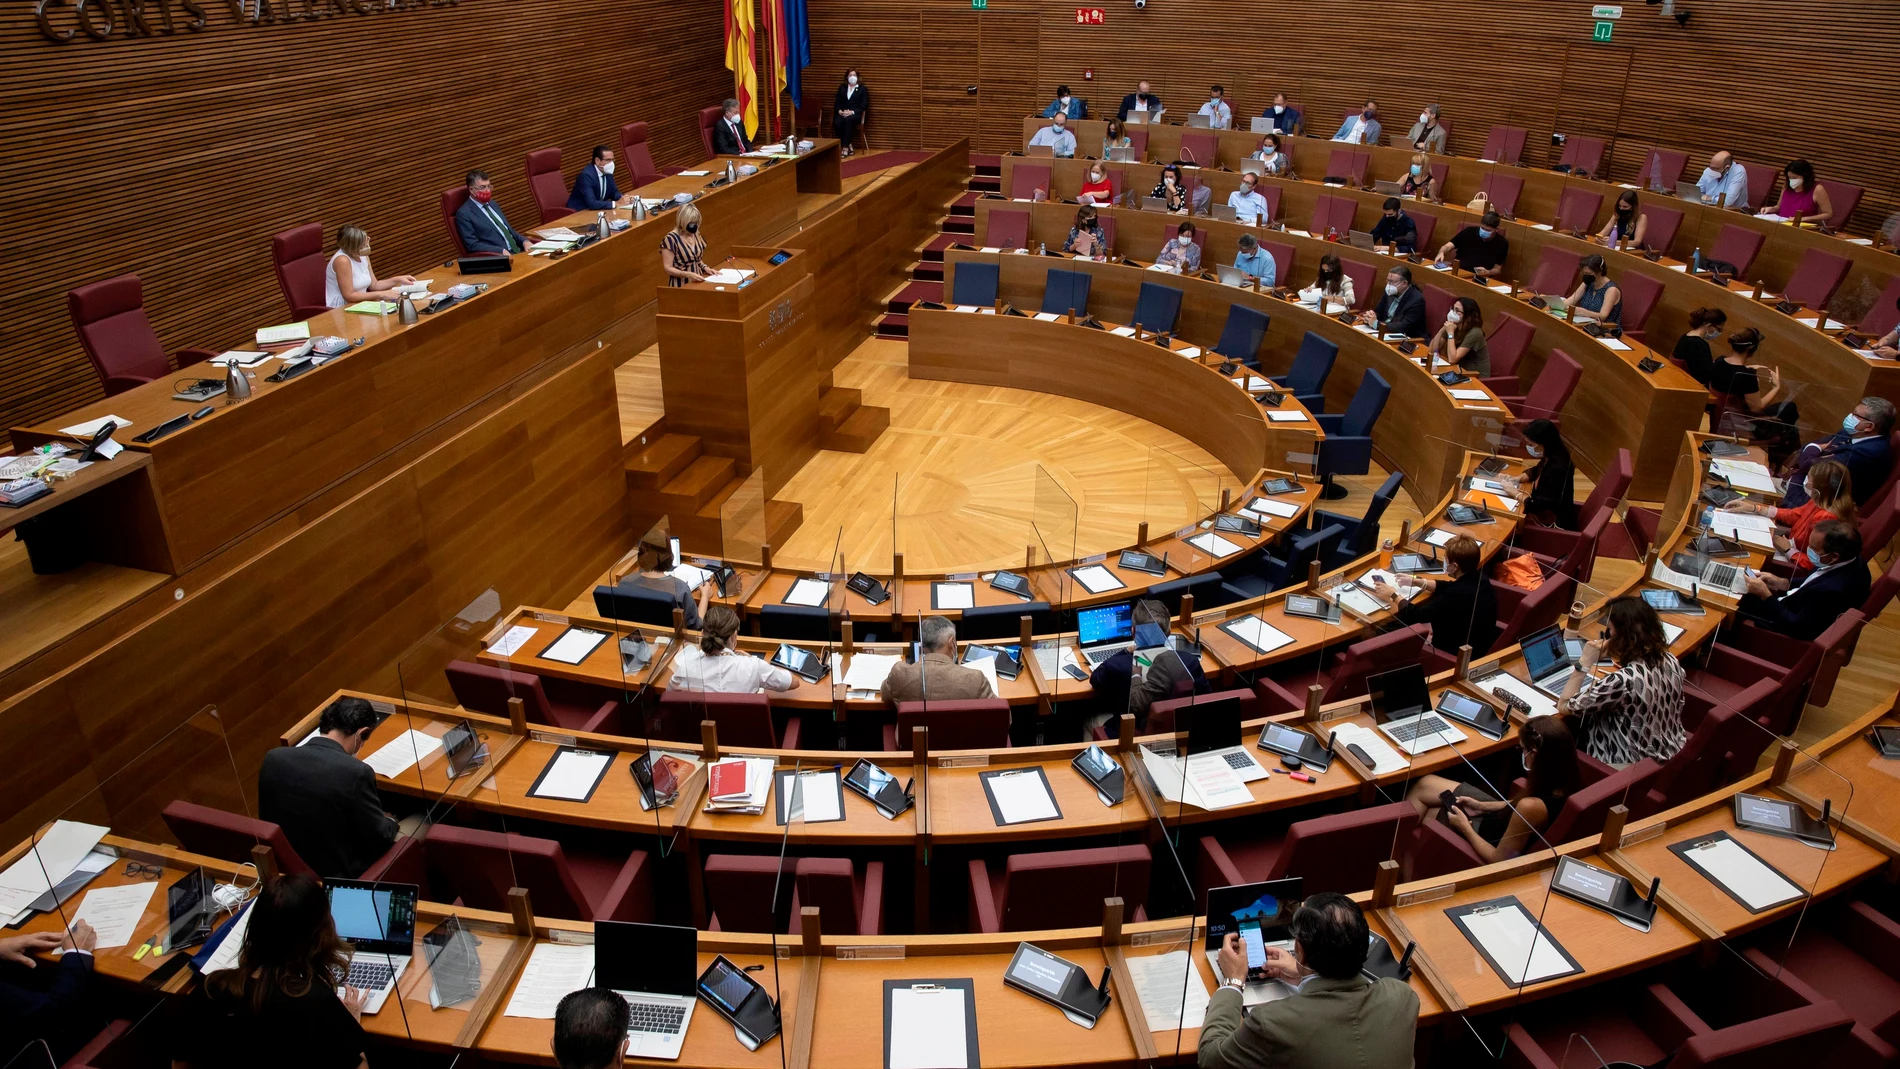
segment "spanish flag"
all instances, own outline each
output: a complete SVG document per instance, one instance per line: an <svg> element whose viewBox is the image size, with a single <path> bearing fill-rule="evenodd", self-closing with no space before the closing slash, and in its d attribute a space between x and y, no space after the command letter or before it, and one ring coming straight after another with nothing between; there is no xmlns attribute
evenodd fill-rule
<svg viewBox="0 0 1900 1069"><path fill-rule="evenodd" d="M739 102L747 138L755 137L758 129L757 86L754 40L755 25L753 0L725 0L726 19L725 28L726 53L725 66L734 72L734 96Z"/></svg>

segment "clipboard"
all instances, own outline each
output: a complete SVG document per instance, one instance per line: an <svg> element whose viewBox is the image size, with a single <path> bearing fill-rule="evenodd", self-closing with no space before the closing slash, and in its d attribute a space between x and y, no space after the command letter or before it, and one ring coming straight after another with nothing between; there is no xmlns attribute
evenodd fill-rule
<svg viewBox="0 0 1900 1069"><path fill-rule="evenodd" d="M893 1015L894 996L899 990L919 993L961 990L963 997L963 1022L965 1045L965 1057L959 1064L966 1069L980 1069L974 983L970 978L951 979L907 979L883 981L882 1000L883 1039L882 1044L884 1069L923 1069L918 1063L905 1059L893 1062ZM938 1067L949 1066L950 1059L935 1063Z"/></svg>
<svg viewBox="0 0 1900 1069"><path fill-rule="evenodd" d="M568 626L559 635L536 655L537 659L547 660L572 665L578 665L585 661L603 641L610 637L608 633L588 628ZM569 635L577 632L584 635L592 635L593 639L584 652L572 660L561 657L550 657L550 651L567 639Z"/></svg>
<svg viewBox="0 0 1900 1069"><path fill-rule="evenodd" d="M1751 914L1760 914L1809 897L1808 892L1797 882L1773 866L1725 830L1668 845L1668 849L1681 860ZM1720 840L1729 840L1740 850L1775 875L1796 889L1796 894L1758 908L1754 907L1694 858L1695 848Z"/></svg>
<svg viewBox="0 0 1900 1069"><path fill-rule="evenodd" d="M979 776L993 818L998 827L1012 826L1011 822L1006 822L991 785L991 780L1004 775L1034 775L1047 795L1054 815L1017 821L1013 824L1036 823L1064 819L1056 796L1042 766L1035 765L1025 767L1006 768L984 771Z"/></svg>
<svg viewBox="0 0 1900 1069"><path fill-rule="evenodd" d="M602 752L583 747L573 746L562 746L557 748L547 761L526 793L528 797L539 797L538 792L542 783L551 772L564 754L570 752L594 755ZM614 762L614 755L609 751L607 761L601 764L593 782L588 788L584 796L578 799L561 797L549 799L584 804L590 800Z"/></svg>
<svg viewBox="0 0 1900 1069"><path fill-rule="evenodd" d="M1581 965L1541 922L1535 915L1530 913L1514 895L1500 898L1448 908L1444 911L1454 924L1493 969L1505 985L1515 990L1568 977L1585 971ZM1467 924L1467 918L1480 910L1514 909L1529 917L1536 933L1541 933L1542 940L1559 955L1568 966L1568 970L1521 982L1512 980L1512 973L1500 964Z"/></svg>
<svg viewBox="0 0 1900 1069"><path fill-rule="evenodd" d="M778 826L784 826L790 823L788 812L789 806L783 801L793 789L793 777L813 774L831 773L835 787L837 817L814 820L802 814L798 819L806 824L837 822L847 819L843 801L844 775L840 765L807 769L774 769L773 810ZM809 781L797 784L797 789L802 793L811 788Z"/></svg>

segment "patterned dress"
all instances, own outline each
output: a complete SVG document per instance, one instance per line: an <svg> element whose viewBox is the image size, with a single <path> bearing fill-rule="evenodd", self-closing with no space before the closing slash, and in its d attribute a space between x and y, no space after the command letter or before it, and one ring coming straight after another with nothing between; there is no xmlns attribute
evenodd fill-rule
<svg viewBox="0 0 1900 1069"><path fill-rule="evenodd" d="M1637 662L1622 666L1604 677L1585 684L1570 703L1570 710L1580 715L1584 751L1596 759L1621 767L1650 757L1665 762L1686 743L1687 733L1682 721L1684 674L1679 662L1666 652L1657 663Z"/></svg>
<svg viewBox="0 0 1900 1069"><path fill-rule="evenodd" d="M662 238L662 247L672 252L674 265L677 269L695 273L704 273L703 257L706 245L704 239L696 235L684 235L676 230L668 233ZM676 276L668 275L668 285L675 287L682 287L687 284L686 280Z"/></svg>

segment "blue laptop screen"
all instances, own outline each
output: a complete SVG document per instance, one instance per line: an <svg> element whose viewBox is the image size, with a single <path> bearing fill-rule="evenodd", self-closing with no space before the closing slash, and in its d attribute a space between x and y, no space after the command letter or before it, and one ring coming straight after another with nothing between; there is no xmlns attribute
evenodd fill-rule
<svg viewBox="0 0 1900 1069"><path fill-rule="evenodd" d="M338 935L349 942L392 941L407 942L413 938L413 904L403 896L398 896L393 888L346 886L330 888L329 897L332 917Z"/></svg>
<svg viewBox="0 0 1900 1069"><path fill-rule="evenodd" d="M1077 615L1079 643L1084 646L1128 640L1132 634L1132 605L1127 602L1103 607L1080 610Z"/></svg>
<svg viewBox="0 0 1900 1069"><path fill-rule="evenodd" d="M1556 628L1550 628L1533 636L1523 644L1522 649L1528 673L1532 680L1538 679L1554 670L1562 663L1568 663L1562 631Z"/></svg>

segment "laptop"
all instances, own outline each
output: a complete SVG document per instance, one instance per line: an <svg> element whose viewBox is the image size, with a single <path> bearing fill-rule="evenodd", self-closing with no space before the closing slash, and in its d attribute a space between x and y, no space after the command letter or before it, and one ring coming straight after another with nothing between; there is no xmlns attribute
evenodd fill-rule
<svg viewBox="0 0 1900 1069"><path fill-rule="evenodd" d="M1707 553L1689 551L1675 553L1669 561L1668 567L1676 572L1689 575L1699 580L1702 584L1728 594L1738 595L1746 590L1746 573L1744 564L1734 564L1712 559Z"/></svg>
<svg viewBox="0 0 1900 1069"><path fill-rule="evenodd" d="M1238 222L1238 212L1234 206L1225 204L1209 204L1209 215L1212 219L1228 222ZM1254 217L1250 216L1249 221Z"/></svg>
<svg viewBox="0 0 1900 1069"><path fill-rule="evenodd" d="M1384 180L1374 180L1373 187L1375 192L1389 196L1404 196L1404 189L1401 183Z"/></svg>
<svg viewBox="0 0 1900 1069"><path fill-rule="evenodd" d="M1267 164L1263 161L1249 157L1239 162L1239 171L1243 174L1249 173L1262 176L1267 174Z"/></svg>
<svg viewBox="0 0 1900 1069"><path fill-rule="evenodd" d="M1533 687L1552 697L1561 697L1564 686L1575 669L1569 646L1561 629L1553 625L1524 639L1521 644L1527 674Z"/></svg>
<svg viewBox="0 0 1900 1069"><path fill-rule="evenodd" d="M1250 119L1250 132L1257 134L1270 134L1274 132L1274 124L1272 118L1264 116L1255 116Z"/></svg>
<svg viewBox="0 0 1900 1069"><path fill-rule="evenodd" d="M1186 121L1187 127L1204 129L1211 128L1211 116L1198 113L1189 117Z"/></svg>
<svg viewBox="0 0 1900 1069"><path fill-rule="evenodd" d="M1106 158L1108 162L1136 163L1140 162L1136 149L1132 146L1111 147L1107 149Z"/></svg>
<svg viewBox="0 0 1900 1069"><path fill-rule="evenodd" d="M1132 617L1132 602L1124 602L1077 611L1078 643L1081 658L1092 668L1098 666L1114 654L1134 647L1134 633Z"/></svg>
<svg viewBox="0 0 1900 1069"><path fill-rule="evenodd" d="M1151 124L1152 116L1158 114L1144 111L1130 110L1126 116L1124 125L1142 125Z"/></svg>
<svg viewBox="0 0 1900 1069"><path fill-rule="evenodd" d="M1464 740L1467 736L1433 710L1423 665L1413 664L1369 677L1367 683L1374 716L1380 730L1406 753L1414 756Z"/></svg>
<svg viewBox="0 0 1900 1069"><path fill-rule="evenodd" d="M1701 190L1694 182L1680 181L1676 183L1675 192L1679 199L1700 203L1702 196Z"/></svg>
<svg viewBox="0 0 1900 1069"><path fill-rule="evenodd" d="M1146 211L1166 212L1168 208L1166 198L1143 196L1141 200L1141 210Z"/></svg>
<svg viewBox="0 0 1900 1069"><path fill-rule="evenodd" d="M1208 888L1206 902L1207 928L1203 950L1218 976L1218 954L1229 933L1239 934L1248 964L1248 976L1242 992L1244 1006L1250 1007L1290 997L1296 989L1264 975L1267 946L1292 952L1291 922L1304 894L1302 877L1291 877L1277 880Z"/></svg>
<svg viewBox="0 0 1900 1069"><path fill-rule="evenodd" d="M1216 272L1220 284L1242 288L1251 288L1254 277L1234 267L1227 265L1216 265Z"/></svg>
<svg viewBox="0 0 1900 1069"><path fill-rule="evenodd" d="M369 994L362 1012L373 1015L380 1010L411 961L415 936L415 917L419 888L413 884L327 879L325 883L332 918L337 935L352 946L352 954L345 983Z"/></svg>
<svg viewBox="0 0 1900 1069"><path fill-rule="evenodd" d="M1352 246L1367 250L1374 250L1376 243L1372 233L1355 230L1349 230L1348 241Z"/></svg>
<svg viewBox="0 0 1900 1069"><path fill-rule="evenodd" d="M679 1058L697 1000L695 990L698 974L697 932L695 928L630 922L599 921L595 923L595 985L613 990L628 1002L631 1011L626 1056L668 1060Z"/></svg>
<svg viewBox="0 0 1900 1069"><path fill-rule="evenodd" d="M1027 157L1053 158L1053 146L1047 145L1030 145L1025 148Z"/></svg>

